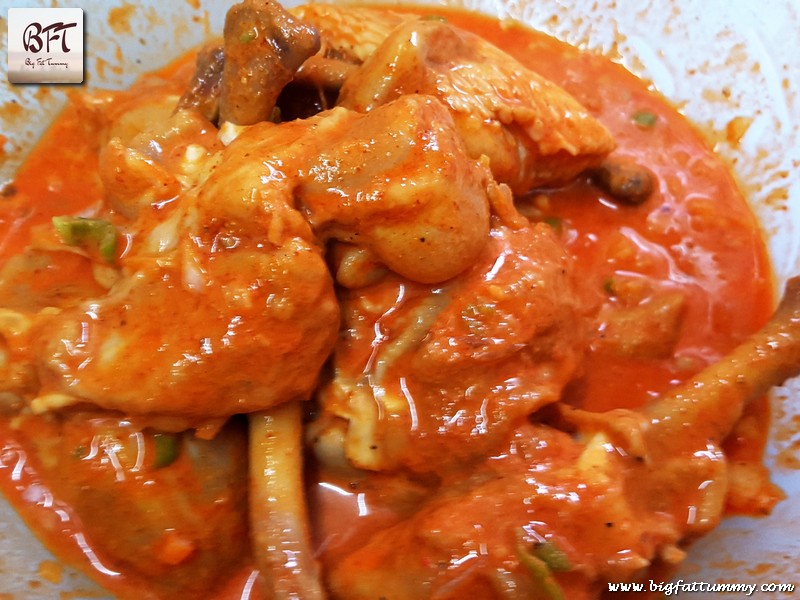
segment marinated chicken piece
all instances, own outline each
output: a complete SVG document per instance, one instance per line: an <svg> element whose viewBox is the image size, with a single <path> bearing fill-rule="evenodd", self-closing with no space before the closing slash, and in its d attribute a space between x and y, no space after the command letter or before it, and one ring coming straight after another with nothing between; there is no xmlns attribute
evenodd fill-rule
<svg viewBox="0 0 800 600"><path fill-rule="evenodd" d="M89 294L68 306L55 305L26 316L30 323L24 340L14 342L21 360L36 366L37 380L24 392L37 412L86 402L127 412L180 416L197 425L208 419L264 408L295 398L307 397L331 348L338 324L338 310L323 253L303 217L279 194L266 189L260 205L252 203L263 186L257 178L236 198L226 177L237 178L239 173L224 166L208 177L218 142L208 140L209 123L191 111L168 112L154 109L166 103L148 100L109 121L107 129L111 138L101 157L100 171L109 200L128 220L64 218L62 228L84 230L83 239L62 239L61 247L93 256L93 270L111 271L107 293ZM169 176L172 186L165 198L158 179L146 177L154 169ZM102 245L109 229L120 251ZM244 205L254 212L243 218ZM149 131L140 121L149 121Z"/></svg>
<svg viewBox="0 0 800 600"><path fill-rule="evenodd" d="M433 97L405 96L366 115L338 108L303 121L294 121L277 125L266 123L248 129L234 141L240 151L235 156L228 152L222 159L226 167L235 160L244 174L256 163L270 165L272 175L263 181L294 196L294 201L318 237L325 242L333 239L367 248L388 268L415 281L430 283L448 279L467 269L485 246L489 227L489 196L492 186L491 175L480 163L467 157L447 109ZM256 186L254 177L241 177Z"/></svg>
<svg viewBox="0 0 800 600"><path fill-rule="evenodd" d="M222 73L220 100L220 119L242 125L248 125L271 119L278 96L286 84L291 81L300 65L319 50L320 43L317 31L294 17L273 0L245 0L228 10L224 31L224 65Z"/></svg>
<svg viewBox="0 0 800 600"><path fill-rule="evenodd" d="M731 432L748 404L768 393L770 389L800 374L800 276L787 281L781 302L768 322L720 361L711 365L662 397L659 401L650 405L644 413L650 422L647 432L655 460L668 454L676 436L686 444L689 439L700 446L706 442L720 443ZM687 422L694 424L690 429L681 424Z"/></svg>
<svg viewBox="0 0 800 600"><path fill-rule="evenodd" d="M152 111L134 107L110 123L108 130L116 135L109 144L138 153L143 163L156 166L182 182L175 195L167 200L131 183L149 181L125 162L112 163L108 150L102 160L111 176L104 178L107 194L121 207L129 207L129 222L119 223L118 239L130 239L129 245L105 258L95 255L94 268L112 272L116 278L106 293L86 295L68 306L55 305L36 314L20 306L30 325L23 339L12 341L21 362L33 365L38 378L24 392L36 411L86 403L127 412L180 416L197 426L207 419L260 409L295 398L307 397L313 388L318 371L331 349L338 325L338 309L322 251L303 217L279 195L266 188L260 202L253 204L264 186L257 177L235 197L228 178L239 178L239 172L224 165L209 177L215 147L202 131L211 126L197 115L188 117L191 128L181 124L190 111L166 112L163 120L150 118L151 132L145 133L131 115L152 115ZM115 227L106 219L94 219L95 224Z"/></svg>
<svg viewBox="0 0 800 600"><path fill-rule="evenodd" d="M365 115L338 108L326 114L308 134L306 143L313 142L312 161L301 167L304 176L297 192L299 201L312 227L322 239L334 239L368 248L390 269L415 281L433 283L454 277L471 266L486 244L489 227L489 196L492 186L491 175L483 166L466 155L449 113L441 103L432 97L407 96Z"/></svg>
<svg viewBox="0 0 800 600"><path fill-rule="evenodd" d="M201 419L257 410L292 399L307 397L315 385L316 375L330 351L338 325L338 309L323 254L304 218L290 205L291 197L260 181L271 174L267 166L225 158L199 190L184 194L176 206L162 209L154 223L139 226L150 233L134 246L124 262L126 275L108 294L41 320L38 350L42 388L32 404L35 411L84 402L127 412L186 416Z"/></svg>
<svg viewBox="0 0 800 600"><path fill-rule="evenodd" d="M106 201L110 208L129 220L135 220L141 211L146 212L152 209L153 204L170 203L183 191L195 185L200 166L208 153L212 153L221 148L214 125L195 110L177 109L178 96L163 90L152 90L147 97L132 105L121 103L124 111L113 105L108 112L102 138L106 140L99 150L98 172L106 193Z"/></svg>
<svg viewBox="0 0 800 600"><path fill-rule="evenodd" d="M327 4L307 4L289 10L294 14L313 25L320 31L321 41L320 51L302 64L295 77L295 81L317 88L338 92L348 77L373 53L395 27L402 23L417 18L412 15L383 10L354 6L345 7Z"/></svg>
<svg viewBox="0 0 800 600"><path fill-rule="evenodd" d="M469 154L474 157L488 156L494 177L500 182L508 184L514 192L522 193L533 187L566 182L585 169L598 165L615 146L609 131L567 92L524 67L504 52L477 36L440 21L419 19L400 24L355 73L348 78L340 93L339 105L358 111L369 111L404 94L417 93L434 95L448 106Z"/></svg>
<svg viewBox="0 0 800 600"><path fill-rule="evenodd" d="M366 600L381 597L390 600L415 600L422 597L449 600L468 598L520 600L586 600L597 596L602 581L629 581L663 548L670 547L679 539L679 526L670 515L644 512L629 497L622 459L605 440L596 440L587 446L548 426L524 424L513 434L512 439L481 465L444 480L438 493L411 517L376 533L365 544L342 559L333 561L327 580L333 600Z"/></svg>
<svg viewBox="0 0 800 600"><path fill-rule="evenodd" d="M559 240L547 225L514 230L495 222L487 246L470 270L441 286L420 286L394 278L341 294L345 334L335 350L333 378L321 390L319 397L324 414L313 427L319 439L341 439L345 457L357 468L373 470L409 469L419 473L446 471L494 451L530 413L559 399L564 385L574 376L584 343L578 306L572 287L570 263Z"/></svg>
<svg viewBox="0 0 800 600"><path fill-rule="evenodd" d="M272 166L274 175L264 181L288 189L319 239L346 242L367 249L388 268L415 281L430 283L449 279L468 268L484 247L489 227L489 204L498 187L483 164L467 157L447 110L434 98L409 95L365 115L338 107L309 119L249 128L236 138L237 147L248 146L241 159L242 169L250 168L255 159ZM234 160L225 154L224 162Z"/></svg>
<svg viewBox="0 0 800 600"><path fill-rule="evenodd" d="M85 255L54 243L52 249L40 248L29 248L23 253L12 257L0 271L0 413L14 413L24 406L24 398L39 385L37 369L30 355L31 337L37 322L49 313L77 305L89 297L102 295L116 278L115 272L110 268L96 265Z"/></svg>
<svg viewBox="0 0 800 600"><path fill-rule="evenodd" d="M685 535L700 535L718 525L725 508L729 465L720 446L734 429L746 406L766 394L769 390L800 374L800 278L793 278L787 283L782 300L772 317L765 325L718 362L710 365L684 382L672 388L640 412L618 409L602 413L593 413L560 406L562 415L583 439L601 434L614 443L628 463L630 491L648 511L673 514Z"/></svg>
<svg viewBox="0 0 800 600"><path fill-rule="evenodd" d="M333 59L317 54L306 60L295 75L294 82L322 90L329 90L337 92L341 88L345 81L356 69L356 65L339 59Z"/></svg>
<svg viewBox="0 0 800 600"><path fill-rule="evenodd" d="M211 43L202 48L199 52L196 61L196 70L190 83L189 88L183 95L178 104L178 109L197 108L204 117L211 122L217 123L219 116L219 100L221 92L222 78L225 60L225 55L223 45L216 43Z"/></svg>
<svg viewBox="0 0 800 600"><path fill-rule="evenodd" d="M199 420L264 409L292 399L307 397L315 387L317 374L332 348L340 319L331 278L317 239L338 239L368 247L389 269L424 282L448 280L470 266L487 242L489 172L465 155L447 110L435 99L411 95L365 115L339 108L312 119L282 124L261 123L246 130L221 153L210 157L196 187L183 191L176 201L144 210L129 227L138 234L121 262L122 275L105 296L89 298L68 308L37 315L31 330L41 386L31 404L36 412L84 403L127 412L180 416Z"/></svg>
<svg viewBox="0 0 800 600"><path fill-rule="evenodd" d="M158 161L122 143L119 138L112 138L101 152L99 174L109 192L108 203L121 214L129 218L135 218L140 210L145 209L155 202L163 202L174 198L180 193L181 187L175 176Z"/></svg>
<svg viewBox="0 0 800 600"><path fill-rule="evenodd" d="M682 319L685 313L685 299L680 292L668 292L647 299L639 304L629 305L616 303L604 305L597 315L597 333L594 345L598 352L637 359L657 358L666 359L673 357L680 336Z"/></svg>
<svg viewBox="0 0 800 600"><path fill-rule="evenodd" d="M331 4L313 3L292 8L289 11L305 22L314 26L320 32L321 46L318 56L353 64L360 64L367 60L387 38L394 28L403 23L418 18L412 15L386 10L354 6L339 6Z"/></svg>
<svg viewBox="0 0 800 600"><path fill-rule="evenodd" d="M594 414L560 405L560 412L572 431L563 432L543 423L523 424L514 433L510 444L492 454L463 481L463 472L443 476L438 493L413 516L374 534L364 545L333 565L328 579L333 598L356 600L374 598L377 593L389 600L410 600L422 597L446 600L467 597L521 599L595 598L602 592L604 582L637 581L655 561L679 561L684 555L678 544L717 525L722 517L728 477L726 457L716 443L730 433L741 414L743 406L800 371L800 278L788 283L785 296L770 322L724 359L671 390L641 413L620 409Z"/></svg>
<svg viewBox="0 0 800 600"><path fill-rule="evenodd" d="M86 544L99 552L106 567L124 572L133 580L150 581L157 598L162 600L204 596L216 588L227 573L236 568L247 555L247 471L246 440L241 422L230 423L211 441L200 440L189 434L164 433L145 428L134 420L119 418L105 413L78 413L55 418L26 416L20 419L18 430L29 439L35 451L30 458L46 477L56 502L66 503L82 525Z"/></svg>

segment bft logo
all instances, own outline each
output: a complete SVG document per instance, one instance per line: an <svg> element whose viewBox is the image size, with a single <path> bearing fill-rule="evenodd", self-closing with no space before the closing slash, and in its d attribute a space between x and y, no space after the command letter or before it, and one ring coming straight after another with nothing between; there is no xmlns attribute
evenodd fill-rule
<svg viewBox="0 0 800 600"><path fill-rule="evenodd" d="M83 10L79 8L9 8L8 13L8 80L12 83L79 83L83 81Z"/></svg>
<svg viewBox="0 0 800 600"><path fill-rule="evenodd" d="M77 27L77 23L65 23L59 22L43 27L39 22L32 22L25 30L23 34L23 45L25 50L29 52L36 53L40 52L46 46L46 52L50 54L50 45L52 41L61 40L61 49L63 53L68 53L71 51L67 44L67 38L66 33L68 29ZM42 35L45 36L43 40Z"/></svg>

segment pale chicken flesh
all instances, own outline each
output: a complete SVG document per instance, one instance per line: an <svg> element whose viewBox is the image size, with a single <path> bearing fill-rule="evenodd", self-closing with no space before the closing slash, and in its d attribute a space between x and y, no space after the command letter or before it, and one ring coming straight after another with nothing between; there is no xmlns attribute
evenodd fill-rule
<svg viewBox="0 0 800 600"><path fill-rule="evenodd" d="M400 24L364 63L347 80L341 90L338 104L359 111L367 111L402 95L412 93L433 95L447 105L470 155L474 157L488 156L494 177L520 194L534 187L568 181L587 168L598 165L615 146L609 131L566 91L526 68L513 58L481 38L442 21L418 19Z"/></svg>

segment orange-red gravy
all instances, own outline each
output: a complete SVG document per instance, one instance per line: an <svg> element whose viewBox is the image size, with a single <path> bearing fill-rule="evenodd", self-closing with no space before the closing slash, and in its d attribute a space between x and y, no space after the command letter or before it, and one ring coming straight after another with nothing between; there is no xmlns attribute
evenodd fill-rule
<svg viewBox="0 0 800 600"><path fill-rule="evenodd" d="M583 179L559 190L542 190L523 200L547 219L556 219L569 249L578 259L579 292L590 309L606 301L615 279L636 287L638 281L653 289L680 289L688 304L676 359L631 360L611 359L589 352L583 377L570 391L569 400L592 410L639 406L723 354L766 321L773 303L769 264L759 228L727 168L712 154L698 132L648 86L603 56L582 52L546 36L517 27L505 28L492 19L447 10L447 20L486 37L527 66L566 88L611 130L619 144L617 152L649 167L660 183L653 197L639 207L620 207ZM97 174L97 141L86 135L76 108L68 107L35 149L0 201L0 262L22 250L29 241L31 227L48 222L52 216L77 213L103 200L103 189ZM103 572L102 559L87 543L72 512L50 493L26 455L22 439L7 421L0 423L0 487L34 529L58 555L86 570L113 592L129 592L143 584ZM347 482L325 481L311 481L310 490L322 558L357 544L381 525L397 519L367 492L348 489ZM726 446L733 460L759 466L767 423L767 404L762 402L750 407L746 416L755 426L735 434ZM242 597L253 583L248 565L242 565L242 571L221 587L220 598ZM775 493L749 505L730 508L754 514L770 508ZM644 111L657 117L653 126L637 125L633 116ZM169 67L160 74L185 80L188 70Z"/></svg>

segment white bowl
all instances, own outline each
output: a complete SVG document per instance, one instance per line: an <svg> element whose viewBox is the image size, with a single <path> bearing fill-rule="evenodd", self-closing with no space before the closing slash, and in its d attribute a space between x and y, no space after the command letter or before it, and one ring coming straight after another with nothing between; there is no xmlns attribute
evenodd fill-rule
<svg viewBox="0 0 800 600"><path fill-rule="evenodd" d="M576 45L606 53L647 79L697 124L722 157L732 165L768 237L777 286L800 269L800 55L796 47L800 18L796 0L640 0L467 0L460 5L526 23ZM689 581L748 583L800 583L800 472L789 467L800 459L800 432L793 430L793 417L800 415L800 385L796 383L774 392L774 432L767 453L774 480L788 495L769 518L733 518L694 545L679 577ZM142 1L138 5L100 0L82 0L85 18L85 69L88 87L121 87L129 85L140 73L160 67L221 30L228 2L168 2ZM52 558L31 535L4 500L0 499L0 590L30 600L58 597L59 592L74 592L68 597L97 596L97 589L82 576L65 567L60 584L40 578L39 566ZM10 86L4 76L0 84L0 132L8 138L0 158L0 183L10 178L19 162L63 104L66 86ZM740 143L727 142L726 125L737 116L753 120ZM0 64L6 65L6 25L0 23ZM51 1L13 1L14 6L51 6ZM122 8L112 19L108 14L114 6ZM765 598L779 598L780 594L763 594Z"/></svg>

